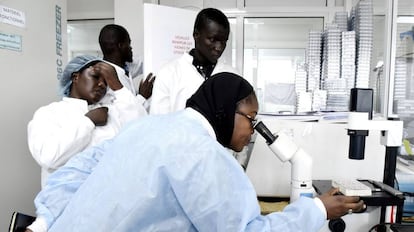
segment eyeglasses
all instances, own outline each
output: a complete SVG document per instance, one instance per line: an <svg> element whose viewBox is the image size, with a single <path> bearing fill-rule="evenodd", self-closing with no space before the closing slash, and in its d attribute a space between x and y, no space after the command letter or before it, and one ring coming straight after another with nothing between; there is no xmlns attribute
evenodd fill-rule
<svg viewBox="0 0 414 232"><path fill-rule="evenodd" d="M251 125L253 129L258 120L247 114L237 111L236 112L236 113L243 116L249 120L251 124Z"/></svg>

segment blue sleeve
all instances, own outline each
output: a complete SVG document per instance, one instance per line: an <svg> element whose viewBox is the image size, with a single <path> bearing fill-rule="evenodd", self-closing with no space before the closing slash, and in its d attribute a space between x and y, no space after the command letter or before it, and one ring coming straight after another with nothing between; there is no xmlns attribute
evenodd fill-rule
<svg viewBox="0 0 414 232"><path fill-rule="evenodd" d="M197 161L195 166L189 163L194 163L194 160L184 158L178 161L181 167L191 167L192 170L187 170L180 173L181 169L173 173L169 173L170 182L174 192L181 206L193 224L197 231L250 231L254 232L263 231L306 232L318 232L326 221L323 214L312 199L303 197L286 207L284 211L263 216L261 215L256 193L251 183L241 167L232 156L223 150L219 151L212 149L207 149L203 158ZM190 165L185 165L187 161ZM180 175L185 173L185 177Z"/></svg>
<svg viewBox="0 0 414 232"><path fill-rule="evenodd" d="M250 221L247 226L245 231L269 231L300 232L316 232L320 231L326 220L324 216L320 210L315 204L313 199L306 197L301 197L301 198L285 207L285 209L281 212L277 212L264 216L259 216Z"/></svg>
<svg viewBox="0 0 414 232"><path fill-rule="evenodd" d="M89 148L71 158L67 163L48 177L46 185L36 197L34 201L35 202L37 217L42 217L46 222L48 229L55 222L56 218L60 216L68 203L79 188L88 177L103 156L105 148L111 142L108 140L103 143L99 146Z"/></svg>

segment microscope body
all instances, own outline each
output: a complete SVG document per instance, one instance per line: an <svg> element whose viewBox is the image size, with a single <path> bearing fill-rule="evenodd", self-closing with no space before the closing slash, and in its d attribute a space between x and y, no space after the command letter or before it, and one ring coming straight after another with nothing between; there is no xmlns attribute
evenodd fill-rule
<svg viewBox="0 0 414 232"><path fill-rule="evenodd" d="M254 128L265 138L268 145L271 151L278 157L280 161L284 162L289 161L291 164L291 186L290 201L292 202L298 199L300 196L313 197L315 192L312 186L312 159L304 150L300 148L294 143L290 137L282 132L278 132L277 134L272 134L262 122L259 122Z"/></svg>
<svg viewBox="0 0 414 232"><path fill-rule="evenodd" d="M398 147L402 144L403 126L403 121L381 120L370 120L368 112L349 112L348 121L348 130L377 130L382 131L380 140L380 144L385 146L392 147Z"/></svg>

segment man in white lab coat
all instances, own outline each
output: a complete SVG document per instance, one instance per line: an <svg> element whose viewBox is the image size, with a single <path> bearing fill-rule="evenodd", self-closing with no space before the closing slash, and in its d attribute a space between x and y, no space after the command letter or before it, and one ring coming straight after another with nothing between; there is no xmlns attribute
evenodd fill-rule
<svg viewBox="0 0 414 232"><path fill-rule="evenodd" d="M230 28L229 22L227 18L221 11L211 8L207 8L200 11L197 16L195 21L193 35L195 43L195 48L188 53L186 53L162 67L158 73L154 85L150 109L150 114L163 114L180 110L185 108L185 104L187 100L198 88L203 82L213 74L221 72L227 72L238 73L235 69L222 63L219 59L224 51L229 36Z"/></svg>
<svg viewBox="0 0 414 232"><path fill-rule="evenodd" d="M130 37L128 31L122 26L115 24L107 24L101 30L99 36L99 42L103 55L103 60L112 65L116 71L119 79L123 86L130 90L145 107L147 110L149 107L149 100L152 94L153 84L155 77L151 73L139 83L139 88L137 88L133 78L137 78L137 76L132 76L130 71L135 71L134 74L138 75L142 74L142 62L137 60L133 60L133 56ZM137 66L136 70L130 70L132 65Z"/></svg>

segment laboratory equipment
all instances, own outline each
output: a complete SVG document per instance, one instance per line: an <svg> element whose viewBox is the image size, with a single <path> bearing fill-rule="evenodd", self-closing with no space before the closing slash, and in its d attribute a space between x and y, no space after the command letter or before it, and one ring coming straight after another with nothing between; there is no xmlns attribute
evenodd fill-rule
<svg viewBox="0 0 414 232"><path fill-rule="evenodd" d="M377 130L381 131L380 144L386 146L385 154L384 171L382 189L390 191L394 186L397 157L402 142L403 128L403 121L391 120L373 120L372 115L373 93L372 89L352 88L351 93L350 112L348 116L348 135L350 136L349 151L349 158L360 160L364 159L365 142L365 138L370 130ZM392 206L381 207L381 211L380 222L388 222L385 218L391 218L391 223L394 217ZM399 209L399 214L396 220L400 221L402 211ZM405 197L399 196L403 199ZM389 217L385 215L391 215Z"/></svg>
<svg viewBox="0 0 414 232"><path fill-rule="evenodd" d="M372 120L372 106L373 98L372 89L365 89L355 88L351 90L351 96L350 111L348 117L348 135L350 136L349 151L349 159L364 159L365 142L365 138L368 134L368 130L377 130L381 131L380 144L386 146L384 169L383 183L393 187L395 177L396 161L398 150L402 143L403 127L403 121L389 120Z"/></svg>
<svg viewBox="0 0 414 232"><path fill-rule="evenodd" d="M342 224L347 227L346 231L368 231L368 229L374 225L384 223L385 219L384 215L381 214L384 207L393 207L395 215L395 221L393 221L401 224L404 200L402 193L394 189L389 189L380 182L371 180L359 180L360 183L370 187L373 193L369 196L361 196L360 199L363 200L367 207L366 211L363 213L355 213L346 215L339 219L331 220L329 223L329 230L326 228L322 231L340 231L332 228L333 224ZM333 184L331 180L313 180L313 185L317 193L321 194L329 190ZM364 220L368 218L370 220Z"/></svg>
<svg viewBox="0 0 414 232"><path fill-rule="evenodd" d="M308 117L296 117L292 119L286 116L262 115L258 118L273 132L282 132L292 139L294 143L305 151L311 156L312 162L312 180L315 187L315 180L328 180L326 188L320 189L322 194L331 187L331 180L336 179L366 179L382 181L385 156L385 147L379 144L380 135L380 131L372 131L366 139L366 155L364 160L353 160L348 158L349 138L346 132L347 127L346 120L341 120L340 124L335 120L315 121L316 116ZM290 197L291 192L291 180L292 164L289 162L282 162L269 148L264 137L258 134L251 146L251 153L249 161L246 168L246 173L251 181L260 199L269 202L282 201ZM381 211L381 207L374 205L368 208L366 212L359 214L349 214L341 218L346 224L346 231L368 231L371 227L379 222ZM330 232L328 220L320 232ZM387 203L392 201L387 198Z"/></svg>
<svg viewBox="0 0 414 232"><path fill-rule="evenodd" d="M372 195L371 188L357 180L351 179L339 179L335 180L332 180L332 187L338 188L340 192L344 195L349 196L370 196Z"/></svg>
<svg viewBox="0 0 414 232"><path fill-rule="evenodd" d="M301 196L313 197L314 193L314 190L312 186L312 159L304 150L300 148L285 134L281 132L274 134L268 129L262 121L259 121L254 127L258 133L262 135L265 139L267 144L272 152L283 162L289 161L291 164L291 188L290 201L292 202L296 200Z"/></svg>

